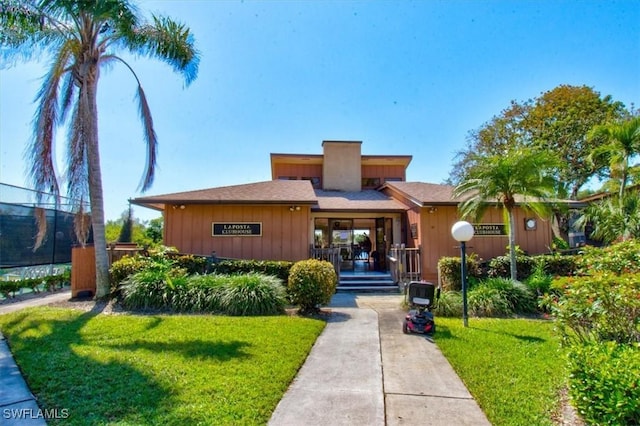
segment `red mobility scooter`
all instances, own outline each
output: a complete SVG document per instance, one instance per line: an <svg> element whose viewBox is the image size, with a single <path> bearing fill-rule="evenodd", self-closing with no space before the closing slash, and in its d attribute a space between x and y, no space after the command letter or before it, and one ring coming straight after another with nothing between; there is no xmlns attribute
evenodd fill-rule
<svg viewBox="0 0 640 426"><path fill-rule="evenodd" d="M434 284L427 282L412 281L406 285L405 292L406 300L410 308L409 314L407 314L403 323L402 329L405 334L410 333L431 334L435 333L436 327L432 310L434 306L434 298L439 300L440 292L440 288L436 289Z"/></svg>

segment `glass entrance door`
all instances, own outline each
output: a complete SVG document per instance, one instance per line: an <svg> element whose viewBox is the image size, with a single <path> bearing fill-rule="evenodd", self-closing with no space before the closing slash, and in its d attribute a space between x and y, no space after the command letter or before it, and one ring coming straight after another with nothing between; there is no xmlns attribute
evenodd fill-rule
<svg viewBox="0 0 640 426"><path fill-rule="evenodd" d="M341 270L354 270L353 233L353 219L329 219L329 228L331 231L331 243L333 247L338 248L341 258Z"/></svg>

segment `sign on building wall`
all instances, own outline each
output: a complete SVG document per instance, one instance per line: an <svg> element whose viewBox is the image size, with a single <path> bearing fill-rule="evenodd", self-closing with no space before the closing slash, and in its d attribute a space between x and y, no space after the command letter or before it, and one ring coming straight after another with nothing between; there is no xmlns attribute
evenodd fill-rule
<svg viewBox="0 0 640 426"><path fill-rule="evenodd" d="M473 224L474 232L474 236L482 237L483 236L507 236L506 228L504 224Z"/></svg>
<svg viewBox="0 0 640 426"><path fill-rule="evenodd" d="M243 222L212 222L212 236L232 237L245 236L262 236L262 222L255 223Z"/></svg>

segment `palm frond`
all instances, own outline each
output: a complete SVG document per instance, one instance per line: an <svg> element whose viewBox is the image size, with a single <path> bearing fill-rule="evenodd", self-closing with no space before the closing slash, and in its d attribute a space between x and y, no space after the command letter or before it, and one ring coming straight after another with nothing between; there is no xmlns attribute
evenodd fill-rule
<svg viewBox="0 0 640 426"><path fill-rule="evenodd" d="M84 210L84 202L81 198L78 209L74 217L74 232L78 241L84 248L88 240L91 228L91 218L89 214Z"/></svg>
<svg viewBox="0 0 640 426"><path fill-rule="evenodd" d="M60 113L59 122L62 123L66 120L68 112L72 109L72 103L75 92L76 87L73 74L71 72L67 72L64 79L62 83L62 97L60 103Z"/></svg>
<svg viewBox="0 0 640 426"><path fill-rule="evenodd" d="M63 26L51 16L34 0L0 0L0 59L2 59L2 66L12 65L14 61L24 61L39 57L44 51L57 50L58 46L62 44L68 34L68 28Z"/></svg>
<svg viewBox="0 0 640 426"><path fill-rule="evenodd" d="M55 129L58 123L58 92L60 81L65 71L65 67L70 57L69 49L62 49L56 57L52 67L44 79L43 84L36 98L37 110L34 119L34 134L25 154L31 166L28 174L35 190L41 191L59 193L54 163L55 159L53 154Z"/></svg>
<svg viewBox="0 0 640 426"><path fill-rule="evenodd" d="M0 45L16 49L21 45L38 36L44 25L44 17L37 9L36 4L32 1L0 0L0 40Z"/></svg>
<svg viewBox="0 0 640 426"><path fill-rule="evenodd" d="M138 85L138 91L139 111L140 117L143 122L144 132L147 149L146 164L144 176L140 184L140 188L143 192L150 188L153 182L156 162L158 145L157 138L153 125L153 121L150 109L143 89L141 85Z"/></svg>
<svg viewBox="0 0 640 426"><path fill-rule="evenodd" d="M70 126L68 134L69 139L67 144L68 150L66 157L67 161L66 176L68 196L72 199L77 200L86 199L89 193L88 184L88 166L86 140L86 136L84 133L84 124L79 109L79 103L76 102L70 122Z"/></svg>
<svg viewBox="0 0 640 426"><path fill-rule="evenodd" d="M145 56L158 58L172 67L174 71L181 73L184 77L186 86L191 84L197 76L199 64L199 52L195 49L193 36L185 25L176 22L166 17L153 16L153 25L148 24L142 25L131 35L123 34L127 39L127 46L134 52Z"/></svg>
<svg viewBox="0 0 640 426"><path fill-rule="evenodd" d="M34 214L36 222L37 229L37 233L35 237L35 241L34 246L32 250L34 252L43 245L46 240L47 223L46 218L46 210L40 207L36 207L34 210Z"/></svg>

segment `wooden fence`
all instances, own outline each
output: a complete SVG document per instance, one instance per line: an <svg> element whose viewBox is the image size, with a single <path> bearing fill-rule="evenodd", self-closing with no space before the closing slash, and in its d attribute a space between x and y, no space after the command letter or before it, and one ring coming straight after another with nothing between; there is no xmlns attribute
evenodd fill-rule
<svg viewBox="0 0 640 426"><path fill-rule="evenodd" d="M72 298L76 298L81 291L83 295L91 293L91 296L95 295L96 289L95 248L93 245L88 245L84 247L72 247L72 253L71 286ZM109 261L109 265L127 255L133 255L137 253L141 250L136 244L128 243L118 243L107 246L107 250Z"/></svg>
<svg viewBox="0 0 640 426"><path fill-rule="evenodd" d="M397 283L407 283L411 281L420 281L422 277L421 270L421 248L406 248L404 244L395 244L390 248L388 257L389 263L389 269L393 280Z"/></svg>

